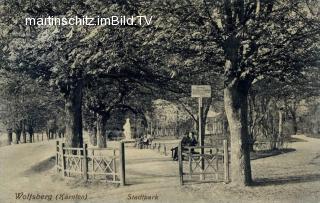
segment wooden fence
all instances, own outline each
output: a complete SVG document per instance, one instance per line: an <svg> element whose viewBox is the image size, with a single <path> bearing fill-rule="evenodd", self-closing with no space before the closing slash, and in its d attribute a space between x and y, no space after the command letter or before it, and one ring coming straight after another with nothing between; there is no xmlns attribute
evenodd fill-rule
<svg viewBox="0 0 320 203"><path fill-rule="evenodd" d="M150 148L159 152L159 153L164 155L167 156L171 155L173 158L173 151L171 149L178 146L178 144L176 143L170 143L156 142L152 142L150 146L152 147Z"/></svg>
<svg viewBox="0 0 320 203"><path fill-rule="evenodd" d="M75 148L65 147L64 143L57 141L56 144L56 166L58 173L61 173L63 177L82 177L86 180L103 180L107 182L116 183L123 185L125 185L125 158L124 143L120 142L119 144L119 148L105 148L101 149L93 148L88 148L86 143L82 148Z"/></svg>
<svg viewBox="0 0 320 203"><path fill-rule="evenodd" d="M219 148L215 146L206 146L186 147L182 146L180 141L178 148L179 172L180 180L180 184L182 185L187 182L222 182L229 183L229 157L228 144L227 140L223 140L223 147Z"/></svg>

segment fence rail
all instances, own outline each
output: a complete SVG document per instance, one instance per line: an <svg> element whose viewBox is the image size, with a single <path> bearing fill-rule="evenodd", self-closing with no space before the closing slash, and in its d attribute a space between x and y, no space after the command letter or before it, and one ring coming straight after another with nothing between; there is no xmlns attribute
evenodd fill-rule
<svg viewBox="0 0 320 203"><path fill-rule="evenodd" d="M151 148L152 149L158 151L159 153L164 155L167 156L168 156L170 153L173 158L173 151L170 149L177 147L178 145L178 143L170 143L156 142L152 142L150 146Z"/></svg>
<svg viewBox="0 0 320 203"><path fill-rule="evenodd" d="M58 173L61 173L63 177L82 177L86 180L104 180L107 182L118 183L125 186L125 158L124 143L120 142L119 144L119 148L108 148L102 149L88 148L86 143L82 148L75 148L65 147L64 143L57 141L56 144L56 166Z"/></svg>
<svg viewBox="0 0 320 203"><path fill-rule="evenodd" d="M209 181L222 182L229 183L229 157L228 144L227 140L223 140L223 147L219 148L215 146L204 146L188 147L182 146L181 142L179 143L178 150L179 171L180 179L180 184L182 185L187 182L198 182Z"/></svg>

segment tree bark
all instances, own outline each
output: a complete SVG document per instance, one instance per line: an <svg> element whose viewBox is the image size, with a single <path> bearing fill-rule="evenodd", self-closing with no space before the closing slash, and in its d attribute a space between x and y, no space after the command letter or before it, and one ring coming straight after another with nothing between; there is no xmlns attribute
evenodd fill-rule
<svg viewBox="0 0 320 203"><path fill-rule="evenodd" d="M248 116L249 116L248 121L248 128L250 141L249 146L250 152L254 152L254 144L255 140L254 136L255 118L254 108L255 102L255 96L253 92L249 97L248 95L248 105L249 109Z"/></svg>
<svg viewBox="0 0 320 203"><path fill-rule="evenodd" d="M231 137L231 178L233 183L237 185L242 186L250 185L252 182L251 170L250 157L250 151L248 127L248 123L247 119L248 113L248 102L247 100L250 83L245 81L234 81L227 85L224 90L224 101L225 109L229 125Z"/></svg>
<svg viewBox="0 0 320 203"><path fill-rule="evenodd" d="M49 132L47 128L45 132L47 139L48 141L49 139Z"/></svg>
<svg viewBox="0 0 320 203"><path fill-rule="evenodd" d="M12 129L7 129L8 140L7 138L8 145L11 145L12 141Z"/></svg>
<svg viewBox="0 0 320 203"><path fill-rule="evenodd" d="M26 129L24 128L26 128L25 125L26 124L23 124L22 135L22 143L26 143Z"/></svg>
<svg viewBox="0 0 320 203"><path fill-rule="evenodd" d="M293 131L294 135L296 135L298 131L298 127L296 112L294 111L291 112L292 116L293 127Z"/></svg>
<svg viewBox="0 0 320 203"><path fill-rule="evenodd" d="M66 100L65 106L66 116L66 131L65 140L66 146L71 147L82 147L83 143L83 136L82 127L83 129L82 120L82 92L83 86L82 82L78 82L73 85L75 86L70 87L70 90L66 96L65 94Z"/></svg>
<svg viewBox="0 0 320 203"><path fill-rule="evenodd" d="M16 132L16 135L15 144L19 144L20 139L21 135L21 132Z"/></svg>
<svg viewBox="0 0 320 203"><path fill-rule="evenodd" d="M50 138L50 132L51 131L47 130L46 131L47 140L51 139Z"/></svg>
<svg viewBox="0 0 320 203"><path fill-rule="evenodd" d="M272 117L272 121L271 125L272 129L272 145L271 150L277 150L277 145L276 145L278 138L278 133L276 128L277 122L276 115L275 115L273 116Z"/></svg>
<svg viewBox="0 0 320 203"><path fill-rule="evenodd" d="M14 143L17 144L19 144L20 139L21 135L21 130L19 129L15 129L15 131L16 137L14 138L16 138Z"/></svg>
<svg viewBox="0 0 320 203"><path fill-rule="evenodd" d="M33 133L29 133L29 142L32 143L33 141Z"/></svg>
<svg viewBox="0 0 320 203"><path fill-rule="evenodd" d="M279 119L278 134L278 139L279 143L278 141L278 146L277 146L278 148L282 147L283 141L283 114L282 109L279 109Z"/></svg>
<svg viewBox="0 0 320 203"><path fill-rule="evenodd" d="M107 142L106 127L107 121L109 118L110 117L109 114L105 113L100 113L102 114L98 115L97 124L97 146L100 148L106 148L107 146Z"/></svg>
<svg viewBox="0 0 320 203"><path fill-rule="evenodd" d="M97 146L97 127L95 123L94 126L93 125L89 132L90 142L93 146Z"/></svg>
<svg viewBox="0 0 320 203"><path fill-rule="evenodd" d="M33 131L33 127L31 125L30 127L29 125L28 130L30 141L31 144L33 141L33 133L34 135Z"/></svg>
<svg viewBox="0 0 320 203"><path fill-rule="evenodd" d="M22 132L22 143L26 143L26 131L24 129Z"/></svg>

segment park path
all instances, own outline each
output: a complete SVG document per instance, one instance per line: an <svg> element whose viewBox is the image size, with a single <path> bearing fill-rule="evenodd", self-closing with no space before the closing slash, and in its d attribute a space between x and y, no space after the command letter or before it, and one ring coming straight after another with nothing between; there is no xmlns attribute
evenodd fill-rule
<svg viewBox="0 0 320 203"><path fill-rule="evenodd" d="M54 154L54 141L39 143L0 147L0 202L16 202L15 197L16 192L49 194L66 193L73 194L77 193L82 194L88 194L90 201L85 202L127 202L127 198L129 194L139 195L143 194L152 195L158 195L161 202L281 202L320 202L320 139L314 139L300 135L296 137L305 141L290 143L288 147L296 149L296 151L272 157L265 158L252 161L253 175L258 184L256 187L249 187L240 189L232 185L218 184L197 184L180 187L179 183L177 162L171 161L170 156L161 155L156 151L148 149L139 150L131 147L126 148L126 173L128 186L124 187L115 187L108 185L82 185L75 182L65 181L61 181L55 173L54 168L47 170L44 168L42 172L33 173L27 172L32 167L43 160L47 159Z"/></svg>
<svg viewBox="0 0 320 203"><path fill-rule="evenodd" d="M281 184L281 181L286 182L299 182L299 178L302 181L306 181L310 180L310 182L315 179L320 179L320 139L311 138L303 135L297 135L292 137L300 139L302 141L290 143L288 147L295 149L295 151L283 154L279 156L275 156L264 159L259 159L253 162L253 172L258 180L270 182L274 180L274 184L275 183ZM268 174L260 173L266 171L261 169L267 166ZM281 168L281 170L278 169Z"/></svg>
<svg viewBox="0 0 320 203"><path fill-rule="evenodd" d="M177 162L172 161L171 157L169 156L160 155L156 150L144 149L141 150L132 148L133 149L127 149L126 158L126 173L127 175L126 180L128 184L132 185L141 184L158 183L163 181L167 182L178 183L178 171Z"/></svg>
<svg viewBox="0 0 320 203"><path fill-rule="evenodd" d="M28 144L21 144L10 146L5 146L0 148L0 178L1 176L0 189L1 193L0 198L0 202L12 202L16 192L30 191L30 187L34 191L39 191L43 188L40 184L42 183L41 178L39 178L40 174L35 176L26 174L26 171L39 162L45 160L54 155L54 141L47 141L43 142ZM48 178L48 175L42 179Z"/></svg>
<svg viewBox="0 0 320 203"><path fill-rule="evenodd" d="M88 188L76 188L71 185L74 183L64 184L55 174L55 170L50 163L51 169L46 170L49 166L44 165L40 172L29 172L38 163L47 160L54 155L55 141L48 141L40 143L24 144L12 146L0 147L0 175L1 179L0 186L0 202L15 202L15 193L19 192L48 194L66 192L71 194L78 193L82 194L86 193L99 198L104 198L106 193L108 193L108 199L114 195L115 200L119 193L129 194L130 193L144 192L148 188L156 188L163 185L178 186L179 183L177 163L172 161L170 156L161 155L156 150L146 149L141 150L131 147L126 147L126 181L129 185L124 188L116 188L108 186L99 187L98 191L96 187Z"/></svg>

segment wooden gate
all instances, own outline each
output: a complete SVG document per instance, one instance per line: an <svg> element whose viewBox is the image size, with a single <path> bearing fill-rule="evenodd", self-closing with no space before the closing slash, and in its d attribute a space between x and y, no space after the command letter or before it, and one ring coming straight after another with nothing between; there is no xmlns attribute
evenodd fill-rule
<svg viewBox="0 0 320 203"><path fill-rule="evenodd" d="M227 140L223 140L223 147L207 146L186 147L182 146L179 142L178 153L179 166L180 184L182 185L189 182L222 182L229 183L229 159L228 144Z"/></svg>
<svg viewBox="0 0 320 203"><path fill-rule="evenodd" d="M61 173L63 177L82 177L86 180L103 180L107 182L116 183L123 185L125 185L125 164L124 143L120 143L118 148L105 148L101 149L93 148L87 148L87 144L83 145L83 148L75 148L65 147L64 143L57 141L56 144L56 166L58 173Z"/></svg>

